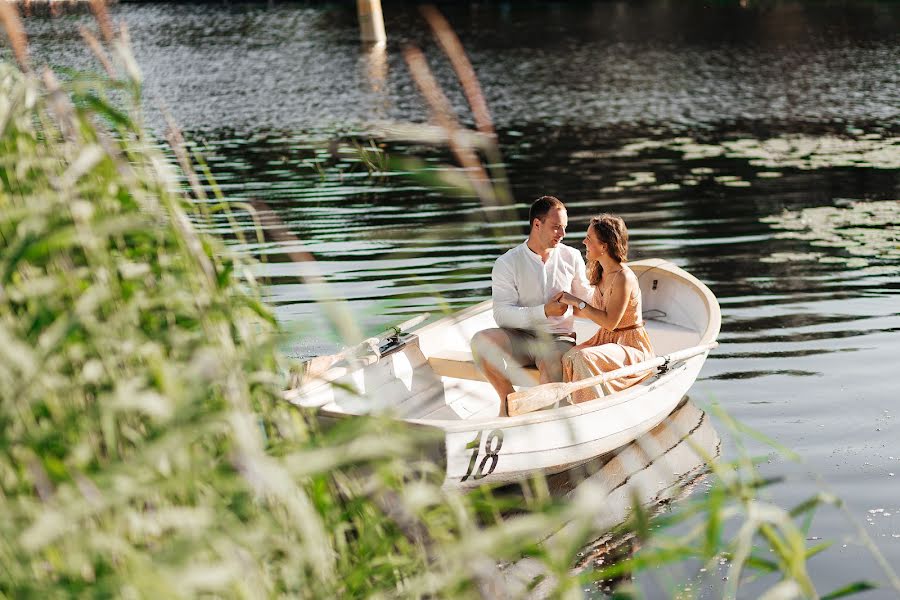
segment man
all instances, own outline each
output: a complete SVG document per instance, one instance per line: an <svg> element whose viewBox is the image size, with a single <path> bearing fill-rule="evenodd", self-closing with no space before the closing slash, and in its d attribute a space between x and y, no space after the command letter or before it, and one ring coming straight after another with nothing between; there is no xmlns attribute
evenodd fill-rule
<svg viewBox="0 0 900 600"><path fill-rule="evenodd" d="M585 263L579 251L561 244L567 224L567 212L562 202L553 196L543 196L532 204L529 215L530 229L527 240L498 258L492 270L493 316L499 327L478 332L472 339L472 349L476 364L500 396L499 416L507 416L507 396L514 391L508 372L520 366L537 366L542 383L562 380L561 357L575 345L574 316L569 306L555 300L563 290L581 298L591 298L592 290L587 280Z"/></svg>

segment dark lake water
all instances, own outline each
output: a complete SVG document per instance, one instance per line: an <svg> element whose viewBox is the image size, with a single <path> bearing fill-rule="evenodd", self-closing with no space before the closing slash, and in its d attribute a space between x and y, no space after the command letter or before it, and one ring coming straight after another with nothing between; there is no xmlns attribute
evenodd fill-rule
<svg viewBox="0 0 900 600"><path fill-rule="evenodd" d="M367 334L420 312L456 309L488 298L492 260L523 237L528 204L540 194L556 194L569 206L570 243L577 246L590 216L603 210L621 214L631 228L631 259L662 257L677 263L708 284L722 303L723 325L719 343L690 395L702 407L718 402L735 418L803 455L803 463L792 463L773 453L763 471L787 479L770 490L773 501L787 507L825 489L846 501L846 512L823 508L813 521L809 537L835 543L809 563L820 593L858 579L889 581L864 539L872 541L887 563L900 570L900 401L900 226L900 4L893 2L749 2L480 2L439 4L467 48L492 112L515 204L491 223L478 201L411 175L401 157L418 156L431 174L452 160L446 152L408 143L368 142L368 132L384 121L424 122L429 118L403 63L402 48L411 43L423 48L463 122L470 122L460 89L412 3L385 2L389 46L383 54L360 47L353 3L122 3L112 12L127 22L146 81L148 108L163 100L192 141L202 148L226 198L263 200L299 241L257 241L245 212L211 227L241 252L265 258L258 271L280 318L293 333L285 345L296 354L315 353L335 342L321 331L323 300L337 300ZM85 14L27 18L35 58L55 66L95 68L76 31ZM726 459L736 454L736 441L722 430ZM327 288L307 283L316 272L326 277ZM860 597L897 597L888 587ZM296 262L300 251L312 253L315 264ZM745 440L751 452L767 452L755 441Z"/></svg>

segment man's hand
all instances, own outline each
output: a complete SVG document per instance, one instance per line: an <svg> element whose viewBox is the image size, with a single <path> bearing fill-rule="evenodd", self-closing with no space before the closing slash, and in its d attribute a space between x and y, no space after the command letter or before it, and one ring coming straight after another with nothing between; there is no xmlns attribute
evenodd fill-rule
<svg viewBox="0 0 900 600"><path fill-rule="evenodd" d="M554 296L549 302L544 305L544 312L546 317L558 317L564 315L569 308L567 304L560 302L560 299L565 292L561 292Z"/></svg>
<svg viewBox="0 0 900 600"><path fill-rule="evenodd" d="M561 292L554 298L559 302L563 304L571 306L576 307L583 301L578 298L567 292Z"/></svg>

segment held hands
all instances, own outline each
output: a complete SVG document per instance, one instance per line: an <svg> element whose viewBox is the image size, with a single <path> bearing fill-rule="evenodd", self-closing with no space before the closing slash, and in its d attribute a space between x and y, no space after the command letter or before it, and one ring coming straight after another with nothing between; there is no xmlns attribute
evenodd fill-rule
<svg viewBox="0 0 900 600"><path fill-rule="evenodd" d="M562 291L555 295L548 303L544 305L544 312L547 317L556 317L564 315L568 310L571 305L576 315L582 312L577 308L582 301L578 298L567 292Z"/></svg>
<svg viewBox="0 0 900 600"><path fill-rule="evenodd" d="M549 302L544 305L544 312L546 317L559 317L563 315L568 311L569 307L567 304L559 301L560 296L563 292L554 296Z"/></svg>
<svg viewBox="0 0 900 600"><path fill-rule="evenodd" d="M567 292L563 291L554 296L554 300L569 306L576 307L583 301L578 298Z"/></svg>
<svg viewBox="0 0 900 600"><path fill-rule="evenodd" d="M562 291L553 298L564 306L571 306L573 309L574 316L581 316L583 312L579 307L584 302L581 299L567 292ZM584 304L586 309L586 302Z"/></svg>

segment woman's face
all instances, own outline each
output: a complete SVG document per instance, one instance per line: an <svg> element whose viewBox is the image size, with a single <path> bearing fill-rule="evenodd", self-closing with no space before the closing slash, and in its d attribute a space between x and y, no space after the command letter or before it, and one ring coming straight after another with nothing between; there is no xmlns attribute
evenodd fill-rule
<svg viewBox="0 0 900 600"><path fill-rule="evenodd" d="M593 227L589 225L583 242L586 248L586 260L593 261L599 260L600 255L605 251L606 245L599 240L595 232Z"/></svg>

